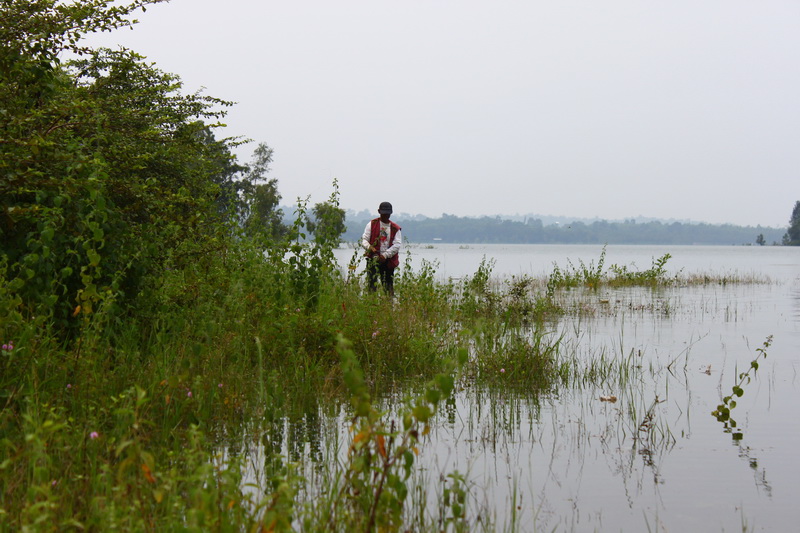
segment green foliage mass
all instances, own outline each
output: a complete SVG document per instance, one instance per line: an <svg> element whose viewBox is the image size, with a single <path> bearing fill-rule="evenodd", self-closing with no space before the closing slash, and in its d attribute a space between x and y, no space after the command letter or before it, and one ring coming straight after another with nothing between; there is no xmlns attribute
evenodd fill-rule
<svg viewBox="0 0 800 533"><path fill-rule="evenodd" d="M130 51L88 50L77 46L82 34L127 25L123 17L150 2L140 1L119 8L100 1L71 4L41 2L3 2L2 47L0 51L0 85L2 89L0 135L0 230L4 244L1 262L6 284L19 298L1 312L6 316L33 317L68 331L103 304L122 312L147 290L147 276L166 267L175 256L200 252L191 243L207 243L221 221L210 207L219 192L217 182L231 158L226 141L215 141L209 131L229 103L212 97L179 94L180 82L176 76L163 73ZM59 57L67 50L81 55L64 65Z"/></svg>
<svg viewBox="0 0 800 533"><path fill-rule="evenodd" d="M308 228L310 232L314 234L314 238L321 242L329 242L338 246L341 240L341 236L347 229L345 222L345 210L339 207L335 197L331 197L327 201L318 203L313 208L314 219L309 223ZM334 179L334 194L338 195L338 182Z"/></svg>
<svg viewBox="0 0 800 533"><path fill-rule="evenodd" d="M0 268L10 298L4 301L0 316L35 320L72 336L102 306L107 320L120 321L151 306L158 297L160 275L223 249L225 239L243 228L249 234L273 239L287 235L289 229L281 223L276 180L266 178L273 152L265 144L257 147L252 165L239 165L230 151L237 139L216 139L213 133L230 102L200 94L182 94L179 77L162 72L131 51L91 50L79 45L79 38L87 33L129 25L128 15L158 0L139 0L123 6L97 0L70 4L53 1L3 1L0 34L0 178L0 238L3 243ZM60 57L68 51L75 57L64 64Z"/></svg>
<svg viewBox="0 0 800 533"><path fill-rule="evenodd" d="M282 223L283 211L278 207L281 199L278 189L277 178L267 178L273 158L273 150L263 143L255 149L251 164L243 169L244 173L242 179L234 181L230 180L225 183L225 196L230 202L228 209L238 214L238 220L248 236L264 239L268 242L285 237L289 234L289 228Z"/></svg>

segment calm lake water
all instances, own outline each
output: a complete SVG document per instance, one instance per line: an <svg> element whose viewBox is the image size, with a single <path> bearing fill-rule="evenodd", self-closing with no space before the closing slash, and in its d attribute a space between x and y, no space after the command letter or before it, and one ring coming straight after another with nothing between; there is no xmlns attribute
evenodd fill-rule
<svg viewBox="0 0 800 533"><path fill-rule="evenodd" d="M651 266L653 260L669 253L672 257L667 264L667 270L674 273L680 270L687 272L758 272L783 280L796 279L800 274L800 248L792 247L759 246L611 245L501 245L497 244L477 245L436 244L405 246L401 255L403 261L410 256L413 268L417 268L423 260L439 264L437 272L444 277L458 278L475 273L483 258L495 259L494 273L499 276L522 275L544 275L552 272L554 262L563 268L570 261L577 266L580 261L597 263L603 250L606 250L605 266L615 264L646 270ZM342 265L346 265L354 256L359 257L358 251L351 246L342 247L335 252Z"/></svg>
<svg viewBox="0 0 800 533"><path fill-rule="evenodd" d="M605 264L647 270L655 259L669 252L668 272L752 275L769 278L771 283L673 288L655 291L638 288L585 294L577 297L590 312L571 315L551 326L552 334L562 336L563 352L572 353L583 363L635 361L632 374L623 379L568 387L535 402L525 394L499 393L468 389L459 393L449 415L440 417L420 457L431 482L456 469L470 479L475 508L484 505L494 511L498 530L510 523L512 507L521 531L797 531L800 523L800 424L797 413L800 383L800 247L607 246ZM500 277L524 274L539 276L581 261L598 263L603 246L545 245L436 245L405 248L415 269L425 260L436 263L439 276L458 278L475 273L483 258L495 259L494 274ZM711 415L723 396L729 395L739 373L747 370L768 335L774 342L732 413L743 437L737 438ZM355 251L342 247L337 258L345 266ZM606 394L619 397L616 403L599 401Z"/></svg>

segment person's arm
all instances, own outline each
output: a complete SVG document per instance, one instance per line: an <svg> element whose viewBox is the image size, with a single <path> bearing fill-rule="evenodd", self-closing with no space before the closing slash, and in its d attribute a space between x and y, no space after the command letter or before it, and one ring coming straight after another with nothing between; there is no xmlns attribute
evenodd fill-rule
<svg viewBox="0 0 800 533"><path fill-rule="evenodd" d="M398 230L395 235L394 241L390 247L382 254L384 258L388 259L398 254L402 247L402 239L401 230Z"/></svg>
<svg viewBox="0 0 800 533"><path fill-rule="evenodd" d="M369 241L371 234L371 222L368 222L362 235L361 242L361 246L368 252L372 252L376 251L372 248L372 244Z"/></svg>

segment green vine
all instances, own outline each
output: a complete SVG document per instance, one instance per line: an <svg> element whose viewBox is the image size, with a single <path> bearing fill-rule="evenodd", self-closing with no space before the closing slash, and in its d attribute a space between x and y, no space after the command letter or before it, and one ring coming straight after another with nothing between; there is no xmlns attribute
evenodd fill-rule
<svg viewBox="0 0 800 533"><path fill-rule="evenodd" d="M744 385L750 383L751 379L751 372L754 376L759 367L759 359L767 357L767 350L772 344L773 337L771 335L767 337L762 346L756 349L757 354L755 359L751 361L750 365L746 372L739 373L737 383L733 386L731 395L725 396L715 410L711 413L720 422L724 424L726 431L731 432L734 440L741 440L744 434L740 431L735 431L737 424L736 420L732 418L731 411L736 407L737 403L736 399L742 397L744 393Z"/></svg>

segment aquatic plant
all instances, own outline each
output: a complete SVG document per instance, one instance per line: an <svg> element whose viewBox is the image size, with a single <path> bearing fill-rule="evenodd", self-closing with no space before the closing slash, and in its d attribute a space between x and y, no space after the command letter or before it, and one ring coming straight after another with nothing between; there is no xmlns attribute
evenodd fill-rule
<svg viewBox="0 0 800 533"><path fill-rule="evenodd" d="M771 346L773 339L772 334L766 338L761 347L756 349L756 357L751 361L749 366L746 371L738 373L736 381L732 388L731 394L723 397L721 402L711 414L720 422L723 423L726 432L730 432L733 440L741 440L743 437L743 432L737 428L738 425L736 421L731 415L732 410L737 407L737 398L741 398L744 393L744 387L751 382L752 377L756 375L759 368L759 360L767 357L767 349Z"/></svg>
<svg viewBox="0 0 800 533"><path fill-rule="evenodd" d="M656 259L653 259L651 267L643 271L631 271L626 265L621 265L612 264L609 268L613 275L608 283L613 286L642 285L648 285L652 286L669 284L674 282L678 275L677 274L671 278L667 277L666 264L672 255L668 253Z"/></svg>
<svg viewBox="0 0 800 533"><path fill-rule="evenodd" d="M495 260L484 257L474 275L466 277L462 280L459 307L459 312L462 317L468 317L472 318L484 316L490 316L496 311L500 298L492 286L492 271L495 264Z"/></svg>

